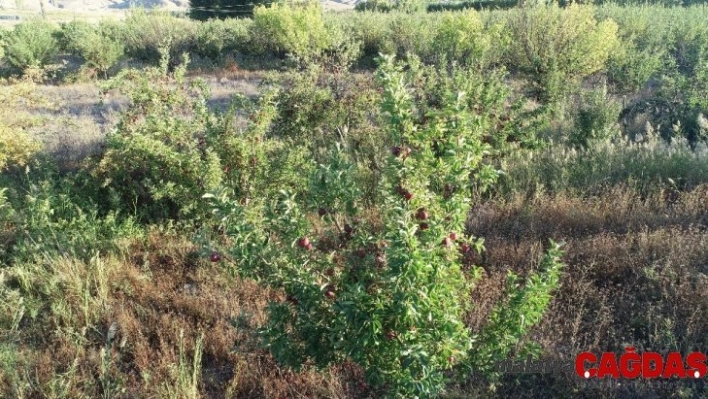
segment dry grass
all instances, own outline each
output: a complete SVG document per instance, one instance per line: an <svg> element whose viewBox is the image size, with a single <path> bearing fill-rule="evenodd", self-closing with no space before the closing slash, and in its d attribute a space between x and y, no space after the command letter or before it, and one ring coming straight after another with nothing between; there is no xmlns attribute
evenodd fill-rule
<svg viewBox="0 0 708 399"><path fill-rule="evenodd" d="M361 374L348 364L329 371L295 373L280 369L258 344L254 329L264 322L264 310L269 300L281 299L279 293L264 289L251 282L232 279L221 265L209 263L195 255L195 248L185 239L154 232L141 242L135 242L125 249L125 256L113 256L84 263L74 259L52 259L44 264L16 265L2 273L4 285L17 291L27 302L42 303L35 318L26 314L18 328L5 331L1 386L4 397L34 397L51 396L52 389L60 382L67 397L188 397L179 367L191 374L196 340L203 334L201 355L197 354L201 370L198 376L198 397L356 397L365 392L353 390ZM12 307L5 305L3 319L13 318ZM180 345L184 348L185 358L180 360ZM16 359L9 360L11 350Z"/></svg>
<svg viewBox="0 0 708 399"><path fill-rule="evenodd" d="M667 204L664 195L658 194L644 200L629 190L617 188L610 190L602 197L583 199L564 196L551 197L545 196L529 201L519 198L504 204L485 204L472 213L468 227L471 233L485 237L489 252L475 260L488 271L488 278L473 294L478 311L471 316L470 323L473 327L484 321L484 316L501 293L503 278L507 268L524 274L533 268L547 238L566 241L566 268L562 283L543 322L534 331L531 338L542 346L546 359L573 360L576 354L588 350L597 353L608 351L623 351L625 346L635 346L640 351L660 351L677 350L685 353L695 350L704 350L708 344L708 322L705 318L708 308L708 186L703 185L690 192L681 193L677 201ZM644 382L606 384L582 382L578 379L552 375L546 377L526 376L516 380L508 378L498 397L698 397L706 392L704 382L687 391L695 382L653 384Z"/></svg>

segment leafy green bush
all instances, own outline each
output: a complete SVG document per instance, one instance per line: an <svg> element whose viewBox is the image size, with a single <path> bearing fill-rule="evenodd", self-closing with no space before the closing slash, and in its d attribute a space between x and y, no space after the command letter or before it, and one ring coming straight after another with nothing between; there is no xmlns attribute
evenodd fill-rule
<svg viewBox="0 0 708 399"><path fill-rule="evenodd" d="M39 144L28 136L25 132L12 128L0 123L0 172L8 167L13 166L24 166L39 150Z"/></svg>
<svg viewBox="0 0 708 399"><path fill-rule="evenodd" d="M80 55L86 61L87 65L98 70L106 75L109 69L119 61L124 54L124 47L122 42L111 38L99 32L95 32L86 37L79 51Z"/></svg>
<svg viewBox="0 0 708 399"><path fill-rule="evenodd" d="M240 18L253 16L253 11L256 6L263 5L268 5L276 2L272 0L189 0L189 16L193 19L204 21L215 19Z"/></svg>
<svg viewBox="0 0 708 399"><path fill-rule="evenodd" d="M95 26L86 22L76 20L71 22L63 24L58 34L60 46L63 50L83 58L86 63L90 68L94 68L105 74L116 63L120 60L124 53L124 46L121 38L112 25L106 24L102 22L99 26Z"/></svg>
<svg viewBox="0 0 708 399"><path fill-rule="evenodd" d="M197 55L215 60L219 58L222 54L238 50L244 51L248 49L249 41L249 30L253 20L247 19L241 19L237 20L212 20L198 24L195 40L195 51Z"/></svg>
<svg viewBox="0 0 708 399"><path fill-rule="evenodd" d="M457 11L469 9L473 9L479 11L485 9L493 10L504 9L509 9L517 7L519 3L519 0L484 0L482 1L470 1L456 2L434 3L428 4L427 8L427 12L453 11Z"/></svg>
<svg viewBox="0 0 708 399"><path fill-rule="evenodd" d="M256 53L272 53L282 55L288 54L301 59L310 59L317 56L331 45L330 36L326 28L319 2L310 2L293 6L274 4L269 7L258 6L254 12L254 20L250 34L254 49Z"/></svg>
<svg viewBox="0 0 708 399"><path fill-rule="evenodd" d="M359 2L355 5L355 10L362 12L366 11L379 12L388 12L393 10L394 5L391 1L385 0L367 0Z"/></svg>
<svg viewBox="0 0 708 399"><path fill-rule="evenodd" d="M348 15L347 18L340 18L337 20L341 25L343 30L351 35L353 39L361 42L361 48L363 56L376 57L381 53L387 54L395 52L396 46L389 32L389 26L390 16L378 13L357 13Z"/></svg>
<svg viewBox="0 0 708 399"><path fill-rule="evenodd" d="M575 113L575 127L569 135L569 143L575 146L586 146L590 140L603 140L608 139L617 134L619 130L618 120L621 110L621 105L615 100L609 97L607 91L607 86L581 93L579 106Z"/></svg>
<svg viewBox="0 0 708 399"><path fill-rule="evenodd" d="M618 43L617 35L618 25L611 20L605 20L599 23L595 20L592 7L573 4L564 9L554 5L529 6L511 13L508 22L512 38L505 57L511 66L527 74L535 85L542 99L549 102L557 100L569 85L581 78L604 69L609 56Z"/></svg>
<svg viewBox="0 0 708 399"><path fill-rule="evenodd" d="M367 11L382 12L397 11L409 13L413 13L423 11L425 8L425 2L418 0L368 0L357 3L355 6L355 11Z"/></svg>
<svg viewBox="0 0 708 399"><path fill-rule="evenodd" d="M196 25L194 21L173 17L166 13L156 12L148 12L144 10L131 10L126 19L123 34L123 40L127 54L138 59L157 65L161 58L160 49L165 48L169 49L171 63L177 62L180 55L191 50L196 32Z"/></svg>
<svg viewBox="0 0 708 399"><path fill-rule="evenodd" d="M14 30L4 39L4 46L5 58L10 65L19 70L23 71L29 67L42 67L51 62L52 58L56 55L58 44L54 36L55 26L40 20L33 20L31 21L23 22L15 26Z"/></svg>
<svg viewBox="0 0 708 399"><path fill-rule="evenodd" d="M431 40L433 35L433 30L430 20L415 14L396 13L389 15L388 28L388 34L398 56L404 57L410 54L419 56L428 53L433 44Z"/></svg>
<svg viewBox="0 0 708 399"><path fill-rule="evenodd" d="M177 88L170 87L167 79L168 57L165 51L161 69L153 68L143 72L128 70L124 71L104 86L104 90L118 88L131 99L131 104L116 129L107 136L106 149L93 173L107 191L106 199L110 197L112 209L125 209L139 212L139 216L147 220L173 219L179 216L199 216L200 196L208 190L212 190L222 183L224 176L220 160L214 149L207 145L205 128L209 117L205 107L206 89L201 85L191 86L183 81L184 66L180 67L175 74Z"/></svg>
<svg viewBox="0 0 708 399"><path fill-rule="evenodd" d="M242 97L235 99L234 108L221 115L212 113L207 109L208 91L206 85L198 80L188 84L184 78L188 58L176 69L173 75L168 74L169 55L164 51L160 68L151 68L145 71L127 70L102 86L104 90L119 89L130 99L130 105L123 115L115 130L107 136L106 149L92 171L92 176L102 188L108 209L118 209L138 215L142 221L152 222L168 220L185 219L192 223L204 223L208 217L206 205L200 198L205 193L223 186L239 199L248 202L261 195L267 197L271 192L288 187L299 180L293 171L302 170L299 166L304 163L303 152L287 147L287 143L275 143L265 138L276 115L272 94L265 94L260 101L262 107L252 112L245 128L242 111L250 111L251 104Z"/></svg>
<svg viewBox="0 0 708 399"><path fill-rule="evenodd" d="M669 63L669 46L670 28L664 19L659 17L658 11L653 13L630 10L617 9L609 7L603 7L599 11L602 17L615 19L620 27L619 31L620 43L611 54L608 60L607 70L610 81L620 92L633 92L639 90L652 78L667 70Z"/></svg>
<svg viewBox="0 0 708 399"><path fill-rule="evenodd" d="M75 55L79 55L80 49L86 37L96 32L97 27L94 25L85 21L79 20L75 20L62 24L56 35L58 40L59 45L62 50Z"/></svg>
<svg viewBox="0 0 708 399"><path fill-rule="evenodd" d="M460 364L483 368L488 362L487 356L505 357L526 329L507 327L537 323L548 303L549 293L558 285L559 252L550 252L544 268L527 282L523 290L512 286L511 299L528 304L497 315L487 329L496 333L473 338L463 322L469 288L480 275L478 269L464 270L460 258L469 251L482 251L482 240L462 234L470 205L469 190L473 180L484 186L494 180L495 171L480 164L489 146L482 142L483 132L471 114L463 111L464 96L456 92L449 93L424 124L415 120L415 101L407 86L403 66L394 64L393 57L386 57L377 74L384 93L381 108L387 123L381 128L392 146L378 168L375 201L366 203L356 177L363 166L339 139L325 151L326 159L312 170L307 196L300 197L286 190L254 206L235 200L226 192L209 194L229 241L228 258L239 262L234 271L285 291L286 300L270 303L268 324L260 331L265 343L279 363L298 369L309 363L319 367L350 360L362 367L369 383L385 387L389 395L427 397L435 396L445 384L446 371ZM478 352L485 356L473 361Z"/></svg>
<svg viewBox="0 0 708 399"><path fill-rule="evenodd" d="M466 65L474 63L479 65L483 63L492 46L492 37L486 33L484 24L478 13L472 10L454 13L444 13L433 37L432 56L441 56L450 61L455 61L461 64ZM496 41L495 45L501 45L500 41Z"/></svg>
<svg viewBox="0 0 708 399"><path fill-rule="evenodd" d="M12 257L16 262L33 260L55 256L73 256L87 261L100 252L115 248L115 238L136 236L137 228L132 219L119 217L118 212L112 211L105 215L99 216L98 208L95 204L75 202L81 195L73 189L71 178L61 177L52 171L39 172L44 179L31 183L26 194L21 199L23 205L14 207L17 211L14 244L11 249ZM35 168L34 173L39 173Z"/></svg>

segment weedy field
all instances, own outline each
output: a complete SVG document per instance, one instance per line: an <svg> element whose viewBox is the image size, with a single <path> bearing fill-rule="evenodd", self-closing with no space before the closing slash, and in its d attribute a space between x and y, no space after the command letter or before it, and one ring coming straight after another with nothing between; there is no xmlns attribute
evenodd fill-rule
<svg viewBox="0 0 708 399"><path fill-rule="evenodd" d="M584 380L574 374L501 374L493 367L497 361L528 358L573 361L579 352L670 351L706 351L708 338L708 11L705 7L530 5L495 11L412 11L325 13L314 2L255 8L252 18L201 21L136 10L121 21L51 23L33 19L1 32L0 128L0 397L59 397L290 398L473 397L699 398L708 395L705 380Z"/></svg>

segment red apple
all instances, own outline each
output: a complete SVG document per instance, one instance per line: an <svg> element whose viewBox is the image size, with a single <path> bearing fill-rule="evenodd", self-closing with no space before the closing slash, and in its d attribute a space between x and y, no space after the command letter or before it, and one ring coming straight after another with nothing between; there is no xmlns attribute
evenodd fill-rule
<svg viewBox="0 0 708 399"><path fill-rule="evenodd" d="M327 211L324 207L320 207L318 210L318 215L322 217L326 215Z"/></svg>
<svg viewBox="0 0 708 399"><path fill-rule="evenodd" d="M408 201L409 201L413 198L413 194L409 191L405 189L403 189L402 193L401 193L404 198Z"/></svg>
<svg viewBox="0 0 708 399"><path fill-rule="evenodd" d="M326 289L325 296L330 299L334 299L336 296L334 289L334 286L330 285L326 287Z"/></svg>
<svg viewBox="0 0 708 399"><path fill-rule="evenodd" d="M416 218L420 220L424 220L428 219L429 215L425 208L419 208L416 214Z"/></svg>
<svg viewBox="0 0 708 399"><path fill-rule="evenodd" d="M212 255L211 253L210 258L211 262L219 262L221 259L221 255L217 252L212 252Z"/></svg>
<svg viewBox="0 0 708 399"><path fill-rule="evenodd" d="M471 248L470 248L469 244L465 243L464 243L460 245L460 249L463 254L465 254L469 252Z"/></svg>
<svg viewBox="0 0 708 399"><path fill-rule="evenodd" d="M392 147L391 152L394 157L396 157L400 156L401 152L401 147L397 146L393 146L395 147Z"/></svg>
<svg viewBox="0 0 708 399"><path fill-rule="evenodd" d="M429 227L428 223L423 222L422 224L421 222L419 226L420 230L424 230L423 231L428 229Z"/></svg>
<svg viewBox="0 0 708 399"><path fill-rule="evenodd" d="M309 251L310 249L311 251L313 247L312 243L308 243L305 247L305 249Z"/></svg>
<svg viewBox="0 0 708 399"><path fill-rule="evenodd" d="M310 246L310 240L306 237L301 237L298 241L298 246L302 248L306 248L309 244Z"/></svg>
<svg viewBox="0 0 708 399"><path fill-rule="evenodd" d="M456 241L457 239L458 238L456 233L455 232L451 232L453 233L450 233L449 237L452 241Z"/></svg>
<svg viewBox="0 0 708 399"><path fill-rule="evenodd" d="M344 228L345 233L350 234L352 234L353 230L353 228L350 224L346 224L345 223Z"/></svg>

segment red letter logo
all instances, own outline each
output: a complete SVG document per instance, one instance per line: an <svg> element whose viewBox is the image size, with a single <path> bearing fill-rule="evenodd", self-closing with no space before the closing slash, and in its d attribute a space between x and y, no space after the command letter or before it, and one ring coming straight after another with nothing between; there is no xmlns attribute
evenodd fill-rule
<svg viewBox="0 0 708 399"><path fill-rule="evenodd" d="M615 353L611 352L606 352L602 354L597 375L599 379L609 375L615 378L619 378L620 374L619 368L616 357Z"/></svg>
<svg viewBox="0 0 708 399"><path fill-rule="evenodd" d="M670 352L667 357L667 359L663 375L663 378L670 378L673 376L680 378L685 378L685 371L681 354L678 352Z"/></svg>
<svg viewBox="0 0 708 399"><path fill-rule="evenodd" d="M585 369L585 361L593 364L597 362L597 357L593 354L589 352L583 352L576 356L575 367L575 371L577 375L581 377L586 378L594 377L597 373L597 369L593 368Z"/></svg>
<svg viewBox="0 0 708 399"><path fill-rule="evenodd" d="M642 374L643 378L655 378L660 377L663 369L663 359L659 353L653 352L646 352L642 354ZM654 363L654 368L650 367L652 362Z"/></svg>
<svg viewBox="0 0 708 399"><path fill-rule="evenodd" d="M706 354L699 352L694 352L687 355L686 362L689 368L687 371L687 377L694 378L698 379L699 378L705 377L708 372L708 367L705 365L708 360Z"/></svg>
<svg viewBox="0 0 708 399"><path fill-rule="evenodd" d="M620 358L620 370L624 378L634 379L641 375L641 356L635 352L635 347L627 347L624 354Z"/></svg>

